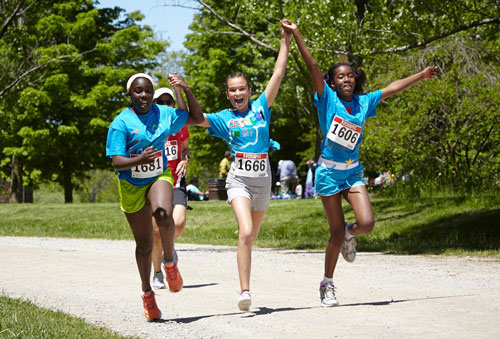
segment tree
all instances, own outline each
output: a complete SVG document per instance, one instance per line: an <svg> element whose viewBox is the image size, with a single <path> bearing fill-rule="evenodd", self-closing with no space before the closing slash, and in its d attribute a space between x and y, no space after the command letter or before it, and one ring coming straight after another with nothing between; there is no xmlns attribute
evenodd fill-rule
<svg viewBox="0 0 500 339"><path fill-rule="evenodd" d="M109 162L105 157L105 144L107 128L110 122L127 103L124 86L128 77L135 72L153 68L156 64L155 56L165 47L166 43L155 41L150 27L135 24L144 17L138 12L130 13L124 20L118 21L122 8L96 9L92 1L69 0L46 3L42 13L37 13L28 24L22 22L13 28L19 36L17 40L3 46L3 50L12 51L18 48L17 41L31 41L30 50L37 65L47 65L32 74L13 90L9 91L8 98L2 97L0 105L3 119L10 121L8 130L2 134L0 143L4 158L2 165L6 166L6 159L14 156L20 160L28 180L55 180L64 187L66 202L72 202L75 178L81 177L85 171L101 168L109 168ZM72 55L70 60L58 60L62 55Z"/></svg>
<svg viewBox="0 0 500 339"><path fill-rule="evenodd" d="M375 62L382 61L389 62L426 47L433 47L458 34L477 36L488 41L493 41L497 35L500 22L500 4L494 0L468 1L436 0L422 1L412 0L387 2L382 0L324 1L316 0L294 1L243 1L229 4L225 2L200 0L192 1L202 8L190 27L195 33L189 35L185 45L191 53L186 60L185 69L195 86L204 111L213 111L225 106L224 97L220 90L225 76L238 67L249 74L257 94L265 85L277 50L279 33L277 23L281 18L288 17L296 22L321 69L326 70L340 58L360 66L377 67L369 72L375 84L380 83L387 85L386 67L379 67ZM308 155L318 154L321 137L316 118L316 111L312 103L312 91L310 78L296 50L292 50L287 75L273 110L272 134L278 141L286 143L281 154L285 157L294 159L299 154L304 162ZM215 152L220 155L222 146L200 135L198 146L202 149L199 160L206 166ZM288 144L290 136L293 143Z"/></svg>

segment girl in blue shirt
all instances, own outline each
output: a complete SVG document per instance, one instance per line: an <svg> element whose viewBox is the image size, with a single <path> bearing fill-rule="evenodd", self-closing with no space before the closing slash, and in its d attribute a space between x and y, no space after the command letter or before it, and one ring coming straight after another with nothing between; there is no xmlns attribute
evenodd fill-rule
<svg viewBox="0 0 500 339"><path fill-rule="evenodd" d="M191 90L181 77L175 74L169 77L170 86L181 88L185 93L190 110L189 112L162 105L153 105L154 85L151 77L143 72L130 77L127 83L127 94L131 100L130 105L115 118L109 127L106 148L106 155L112 158L113 165L119 175L119 186L120 205L132 230L136 244L135 256L142 284L144 312L148 321L152 321L161 317L150 283L153 241L153 232L152 215L158 225L162 242L164 265L170 290L174 292L182 290L182 279L173 256L173 245L175 225L172 218L173 176L167 165L168 160L165 150L165 142L169 134L177 133L185 124L195 124L203 121L201 108Z"/></svg>
<svg viewBox="0 0 500 339"><path fill-rule="evenodd" d="M231 205L239 227L239 236L237 250L237 261L241 291L238 303L239 310L248 311L251 305L250 286L251 255L252 243L256 239L271 196L271 174L268 155L270 145L269 128L271 116L270 107L277 95L287 64L291 34L284 31L281 26L281 45L271 78L264 92L254 101L249 101L251 90L247 78L241 73L235 73L229 76L226 81L226 95L233 107L213 114L205 114L205 119L199 126L208 127L211 135L222 138L227 142L233 156L233 161L226 179L226 187L228 195L228 201Z"/></svg>
<svg viewBox="0 0 500 339"><path fill-rule="evenodd" d="M419 81L435 77L436 68L431 66L411 76L394 82L381 90L364 94L362 87L366 80L365 72L355 69L347 63L339 63L332 66L328 72L326 82L316 62L305 45L297 27L293 22L287 21L282 26L293 35L302 56L312 77L315 91L315 99L314 103L317 108L320 126L324 136L321 146L321 155L315 175L315 190L321 197L329 225L330 237L325 253L325 270L324 277L320 285L320 293L321 305L327 307L338 305L333 282L333 275L340 251L348 262L354 261L356 253L355 246L355 236L370 233L375 225L371 204L363 179L363 167L358 161L358 147L362 140L364 124L367 118L375 116L377 104L382 100L398 93ZM352 206L356 220L354 224L346 225L342 207L342 196Z"/></svg>

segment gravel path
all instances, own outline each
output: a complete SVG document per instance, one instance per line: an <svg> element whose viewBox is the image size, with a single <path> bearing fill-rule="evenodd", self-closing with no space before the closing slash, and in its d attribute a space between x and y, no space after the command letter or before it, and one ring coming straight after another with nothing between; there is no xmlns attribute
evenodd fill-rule
<svg viewBox="0 0 500 339"><path fill-rule="evenodd" d="M237 309L238 285L235 247L229 247L177 244L180 269L184 279L184 290L175 294L163 290L157 291L157 302L163 313L161 322L149 323L143 318L139 278L134 259L134 242L78 239L0 237L0 288L7 296L28 298L41 306L60 310L127 335L135 335L145 338L343 338L498 338L500 334L500 262L496 260L432 256L405 256L376 253L359 253L355 263L349 264L340 259L335 278L340 307L324 308L319 306L318 287L323 271L323 253L319 251L307 251L254 249L252 279L253 304L249 313L243 313Z"/></svg>

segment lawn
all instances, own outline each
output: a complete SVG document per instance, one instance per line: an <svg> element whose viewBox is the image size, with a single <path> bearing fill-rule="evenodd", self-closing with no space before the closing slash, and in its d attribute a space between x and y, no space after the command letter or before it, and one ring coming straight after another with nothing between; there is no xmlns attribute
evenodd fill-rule
<svg viewBox="0 0 500 339"><path fill-rule="evenodd" d="M380 251L388 253L413 254L457 254L498 256L500 252L500 208L497 199L469 199L459 196L449 196L406 200L396 199L372 199L376 223L375 229L371 234L358 237L358 251ZM9 236L30 236L119 239L133 239L125 218L118 204L79 204L0 204L0 235ZM329 237L327 222L320 199L300 199L302 200L271 201L255 246L262 247L301 249L323 249ZM187 212L187 224L185 233L177 242L222 245L237 245L237 226L230 206L222 201L189 202L193 209ZM349 205L345 203L344 208L347 222L354 222L354 215Z"/></svg>

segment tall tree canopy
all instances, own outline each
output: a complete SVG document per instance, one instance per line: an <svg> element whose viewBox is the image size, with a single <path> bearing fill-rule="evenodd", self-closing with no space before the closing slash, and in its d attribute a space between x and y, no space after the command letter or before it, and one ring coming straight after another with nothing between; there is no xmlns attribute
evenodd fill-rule
<svg viewBox="0 0 500 339"><path fill-rule="evenodd" d="M381 169L390 169L421 174L431 177L441 173L451 180L452 176L471 177L470 171L481 162L491 175L496 167L498 173L498 84L498 64L500 13L500 3L495 0L465 1L439 0L404 0L398 1L364 0L338 1L312 0L294 1L278 0L226 2L203 0L191 1L201 8L190 27L194 33L189 35L185 45L191 54L185 60L184 69L197 91L197 96L206 112L217 111L228 106L224 91L225 76L237 70L243 71L250 77L255 95L261 93L269 79L279 44L279 19L288 17L297 23L306 43L323 72L340 59L364 68L369 77L369 85L365 90L379 89L398 79L419 71L426 65L435 64L439 66L438 80L415 86L380 105L378 116L388 116L379 120L383 127L373 122L362 149L362 158L368 161L367 171L372 174ZM292 48L287 74L273 108L271 136L281 142L283 147L276 157L293 159L303 164L307 158L318 154L320 135L313 100L312 82L297 50ZM198 163L197 170L215 167L214 154L223 154L224 144L211 140L205 131L194 130L192 141ZM476 114L471 118L471 108L486 107L489 114ZM419 116L428 124L421 128L412 120ZM465 133L476 133L477 139L465 141ZM468 50L466 54L450 52L460 50L461 46ZM404 120L396 119L395 115L404 116ZM474 46L484 48L473 52ZM180 4L172 0L171 5Z"/></svg>
<svg viewBox="0 0 500 339"><path fill-rule="evenodd" d="M6 176L17 162L24 176L24 182L43 179L56 180L64 187L66 202L71 202L75 179L82 176L87 170L109 166L104 150L107 128L114 117L127 103L124 85L128 77L135 72L155 68L157 56L165 47L166 43L155 41L151 28L135 24L144 17L139 12L131 13L120 19L121 8L96 9L92 0L43 1L25 0L25 11L10 10L15 19L9 22L0 41L0 52L4 57L0 72L1 84L15 84L4 91L0 97L0 118L2 122L2 133L0 137L0 148L2 156L2 170ZM14 2L6 1L2 5L12 7Z"/></svg>

